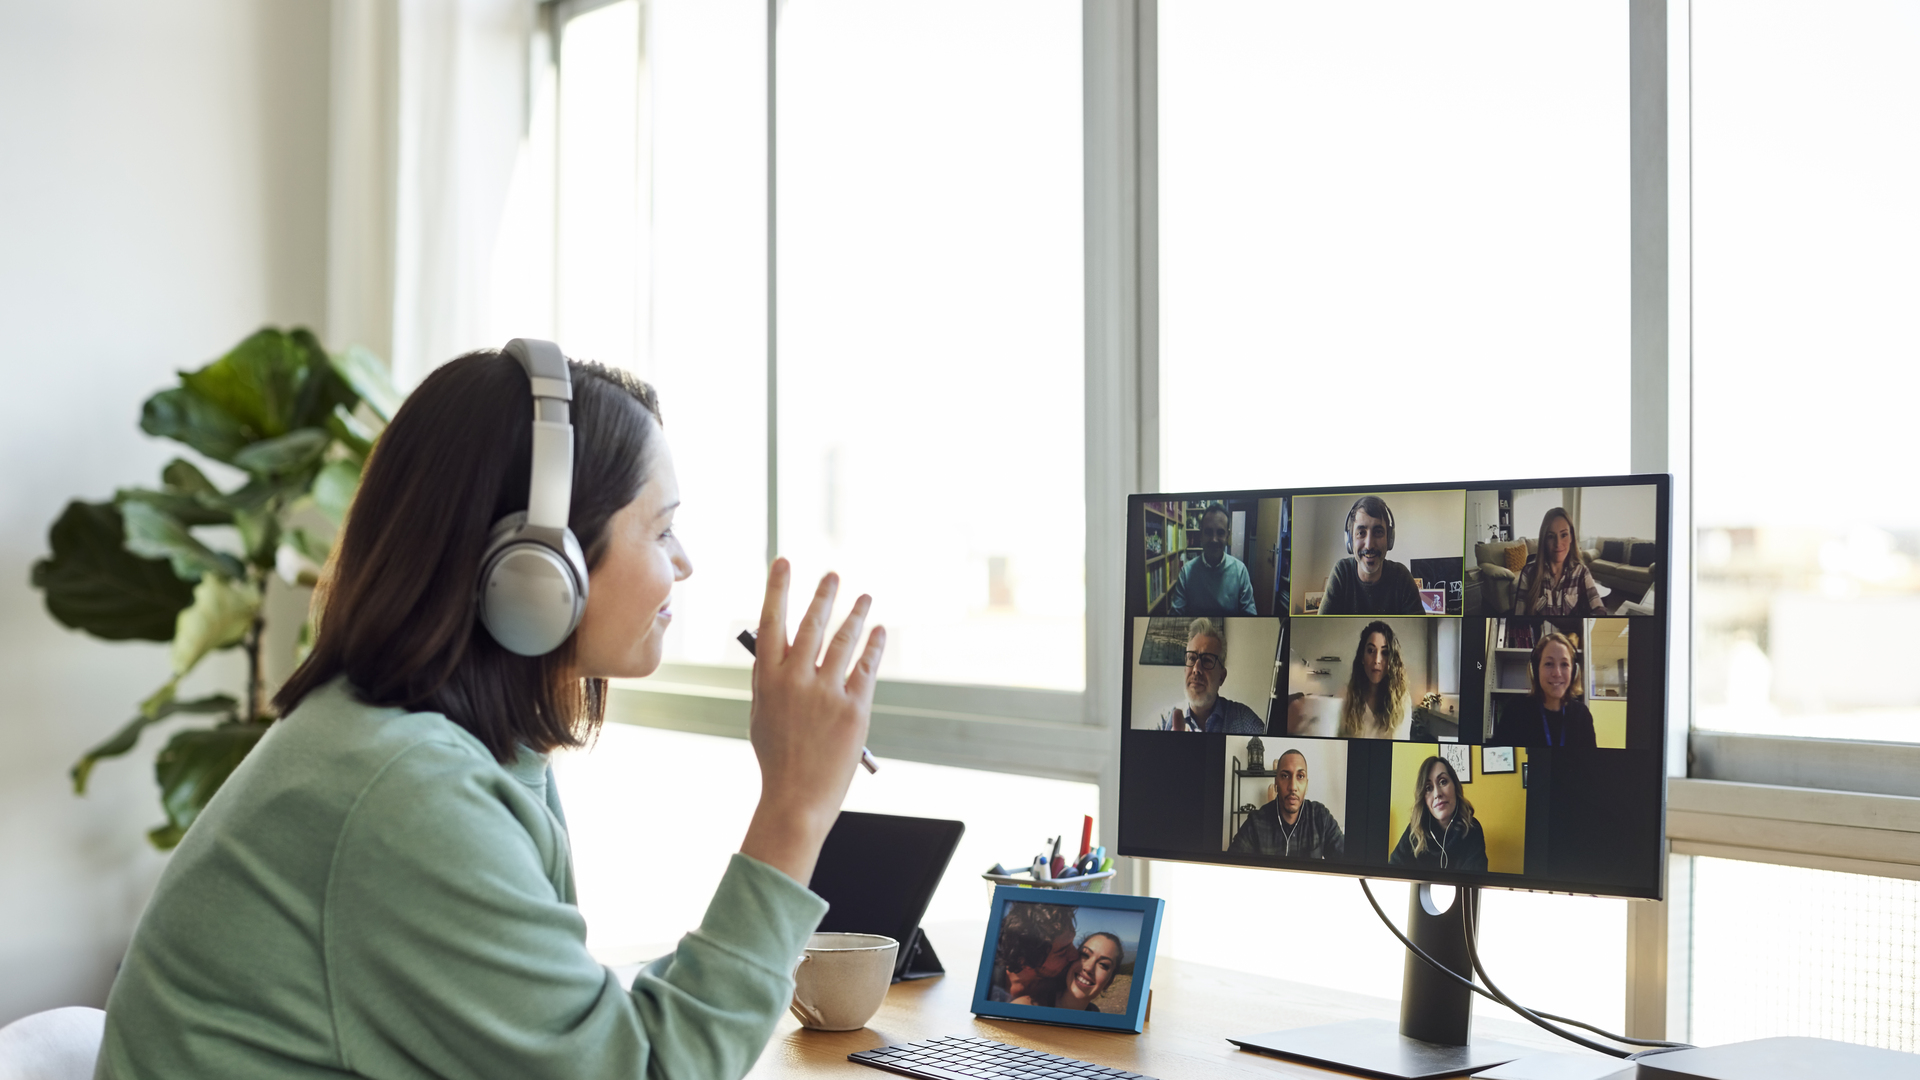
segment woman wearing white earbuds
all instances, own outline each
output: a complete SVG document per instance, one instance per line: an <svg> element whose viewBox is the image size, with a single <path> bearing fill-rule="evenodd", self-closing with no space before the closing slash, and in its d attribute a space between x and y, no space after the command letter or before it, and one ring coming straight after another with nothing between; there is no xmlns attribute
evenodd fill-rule
<svg viewBox="0 0 1920 1080"><path fill-rule="evenodd" d="M778 559L769 574L753 677L751 738L762 772L761 802L700 926L626 988L586 952L565 826L546 755L584 742L603 718L607 678L647 676L659 665L673 585L692 571L671 525L680 494L652 389L624 372L579 362L542 372L523 351L471 353L436 370L408 399L374 450L319 595L315 648L275 699L282 718L228 780L171 857L110 994L100 1077L740 1077L752 1066L792 995L791 970L826 905L804 887L860 757L885 633L877 626L861 645L868 597L831 636L827 620L838 580L823 579L790 644L785 633L789 567ZM498 588L563 608L558 647L527 656L488 604ZM543 479L570 443L571 482L560 531L538 529ZM554 567L483 573L513 520ZM584 607L574 611L561 533L576 539L586 574ZM533 431L564 430L557 444Z"/></svg>

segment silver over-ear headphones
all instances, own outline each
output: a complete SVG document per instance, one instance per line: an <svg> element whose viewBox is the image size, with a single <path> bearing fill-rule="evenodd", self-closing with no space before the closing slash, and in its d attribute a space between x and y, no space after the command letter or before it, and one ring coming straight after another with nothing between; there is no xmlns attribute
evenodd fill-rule
<svg viewBox="0 0 1920 1080"><path fill-rule="evenodd" d="M525 656L541 656L558 648L580 623L588 596L588 572L582 548L568 527L573 469L573 429L570 422L571 382L567 361L557 345L544 340L515 338L502 351L522 364L530 381L534 403L528 510L503 517L493 525L481 563L477 600L480 620L494 639L511 652Z"/></svg>

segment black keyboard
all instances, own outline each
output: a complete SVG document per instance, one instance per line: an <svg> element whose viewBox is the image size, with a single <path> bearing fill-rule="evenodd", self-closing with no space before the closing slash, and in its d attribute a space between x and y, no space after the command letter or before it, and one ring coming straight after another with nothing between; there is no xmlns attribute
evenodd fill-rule
<svg viewBox="0 0 1920 1080"><path fill-rule="evenodd" d="M894 1072L930 1080L1134 1080L1154 1080L1138 1074L974 1037L951 1036L851 1053L848 1060Z"/></svg>

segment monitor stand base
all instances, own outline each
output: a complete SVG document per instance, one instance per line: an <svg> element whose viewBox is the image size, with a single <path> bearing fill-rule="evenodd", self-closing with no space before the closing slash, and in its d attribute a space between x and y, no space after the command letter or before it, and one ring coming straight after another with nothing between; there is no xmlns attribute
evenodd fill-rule
<svg viewBox="0 0 1920 1080"><path fill-rule="evenodd" d="M1490 1040L1472 1040L1464 1047L1425 1042L1401 1035L1397 1025L1389 1020L1362 1020L1276 1031L1245 1038L1228 1039L1242 1049L1352 1073L1395 1080L1425 1080L1429 1078L1458 1076L1502 1064L1540 1051Z"/></svg>

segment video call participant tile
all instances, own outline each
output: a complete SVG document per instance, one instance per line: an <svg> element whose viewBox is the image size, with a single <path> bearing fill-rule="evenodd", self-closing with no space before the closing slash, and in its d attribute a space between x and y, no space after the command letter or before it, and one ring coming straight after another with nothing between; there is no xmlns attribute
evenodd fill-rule
<svg viewBox="0 0 1920 1080"><path fill-rule="evenodd" d="M1449 603L1461 575L1465 513L1463 491L1439 491L1361 492L1324 496L1295 496L1292 501L1293 586L1290 611L1297 615L1458 615L1459 603Z"/></svg>
<svg viewBox="0 0 1920 1080"><path fill-rule="evenodd" d="M1220 848L1230 854L1310 861L1345 859L1348 774L1348 745L1341 741L1228 736L1223 764L1226 795Z"/></svg>
<svg viewBox="0 0 1920 1080"><path fill-rule="evenodd" d="M1465 614L1551 616L1654 615L1659 600L1654 585L1665 561L1657 537L1657 488L1653 484L1469 491L1466 496L1468 535L1473 540L1468 562Z"/></svg>
<svg viewBox="0 0 1920 1080"><path fill-rule="evenodd" d="M1490 689L1492 728L1489 744L1533 747L1620 748L1628 747L1631 619L1622 617L1593 619L1563 618L1524 619L1515 617L1488 624L1493 637L1494 686Z"/></svg>
<svg viewBox="0 0 1920 1080"><path fill-rule="evenodd" d="M1527 789L1523 779L1528 750L1518 747L1501 747L1489 758L1479 746L1447 742L1439 745L1403 744L1393 745L1388 814L1389 865L1435 870L1521 874L1525 871L1527 843Z"/></svg>
<svg viewBox="0 0 1920 1080"><path fill-rule="evenodd" d="M1268 731L1283 620L1271 618L1172 618L1138 617L1132 620L1130 688L1132 708L1129 724L1132 729L1255 735Z"/></svg>
<svg viewBox="0 0 1920 1080"><path fill-rule="evenodd" d="M1138 547L1142 559L1135 571L1144 587L1144 608L1136 607L1132 613L1174 617L1239 617L1284 614L1288 587L1284 535L1287 523L1285 499L1202 498L1144 503L1140 513Z"/></svg>
<svg viewBox="0 0 1920 1080"><path fill-rule="evenodd" d="M1375 618L1324 618L1295 620L1288 629L1287 696L1284 710L1275 710L1286 719L1284 728L1276 721L1272 730L1294 736L1432 741L1459 736L1461 620L1409 617Z"/></svg>

